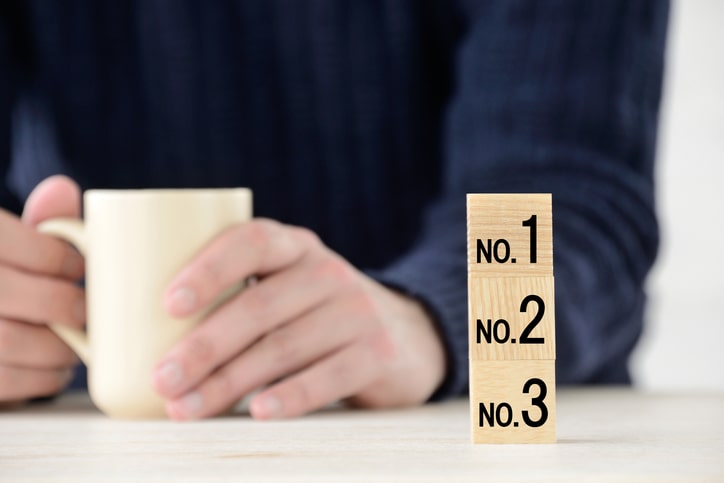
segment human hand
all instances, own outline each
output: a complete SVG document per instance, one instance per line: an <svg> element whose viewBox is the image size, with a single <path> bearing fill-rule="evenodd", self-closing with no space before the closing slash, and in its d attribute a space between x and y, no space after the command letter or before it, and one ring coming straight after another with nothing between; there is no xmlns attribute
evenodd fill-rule
<svg viewBox="0 0 724 483"><path fill-rule="evenodd" d="M80 196L78 186L68 178L56 176L41 182L28 199L21 219L0 209L0 405L5 406L35 397L51 395L60 391L72 378L72 367L77 363L76 355L44 324L50 321L75 327L82 327L85 319L84 291L74 283L82 277L84 269L82 256L64 242L37 232L33 227L45 219L58 216L79 216Z"/></svg>
<svg viewBox="0 0 724 483"><path fill-rule="evenodd" d="M206 246L169 286L163 301L168 312L176 317L188 316L212 304L226 289L253 275L260 279L217 309L167 354L154 370L153 385L167 401L166 409L170 417L179 420L204 418L221 413L245 395L264 387L249 403L252 416L259 419L295 417L342 399L366 407L406 406L425 402L442 381L446 369L444 349L432 321L419 302L386 288L364 275L327 247L311 231L261 219L231 227Z"/></svg>

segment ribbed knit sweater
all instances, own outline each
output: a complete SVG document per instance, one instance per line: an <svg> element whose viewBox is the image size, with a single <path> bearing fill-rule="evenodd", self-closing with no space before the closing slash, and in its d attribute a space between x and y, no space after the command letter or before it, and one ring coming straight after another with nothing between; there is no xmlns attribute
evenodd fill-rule
<svg viewBox="0 0 724 483"><path fill-rule="evenodd" d="M553 193L558 381L564 383L620 383L629 381L627 359L642 329L645 297L643 283L657 253L658 233L654 207L653 166L668 8L665 1L578 1L276 0L219 1L5 0L0 7L0 166L2 207L18 212L31 189L46 176L64 172L85 188L205 187L246 186L254 190L256 214L314 229L326 244L378 280L423 301L435 318L450 358L447 376L436 398L465 392L468 377L465 192L549 192Z"/></svg>

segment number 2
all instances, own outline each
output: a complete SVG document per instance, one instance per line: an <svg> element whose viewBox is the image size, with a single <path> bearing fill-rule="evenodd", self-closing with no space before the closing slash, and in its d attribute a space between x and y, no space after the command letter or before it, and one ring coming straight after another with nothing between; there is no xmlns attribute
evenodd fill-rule
<svg viewBox="0 0 724 483"><path fill-rule="evenodd" d="M522 332L520 336L520 344L544 344L544 337L530 337L530 334L535 327L542 319L545 312L545 304L541 297L537 295L528 295L523 300L520 307L520 312L527 313L527 307L530 302L535 302L538 306L538 311Z"/></svg>

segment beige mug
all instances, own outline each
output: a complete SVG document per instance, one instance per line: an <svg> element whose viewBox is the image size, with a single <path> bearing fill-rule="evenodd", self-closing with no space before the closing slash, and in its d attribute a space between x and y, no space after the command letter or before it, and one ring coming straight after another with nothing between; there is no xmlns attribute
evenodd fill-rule
<svg viewBox="0 0 724 483"><path fill-rule="evenodd" d="M94 404L109 416L123 418L165 418L164 401L151 386L152 370L169 349L194 327L208 311L192 317L177 319L168 315L162 305L163 294L168 285L184 266L214 237L228 227L251 219L252 195L250 190L243 188L220 189L90 190L84 193L84 220L56 218L41 223L37 229L71 242L86 258L86 288L87 320L86 331L50 324L51 329L70 345L88 367L88 388Z"/></svg>

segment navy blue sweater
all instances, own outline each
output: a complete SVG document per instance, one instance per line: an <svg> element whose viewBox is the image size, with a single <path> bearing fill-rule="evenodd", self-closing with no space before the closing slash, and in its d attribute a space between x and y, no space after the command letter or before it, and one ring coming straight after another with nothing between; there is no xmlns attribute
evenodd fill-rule
<svg viewBox="0 0 724 483"><path fill-rule="evenodd" d="M33 186L48 175L65 172L85 188L199 187L248 186L254 190L256 214L311 228L332 248L379 280L423 300L435 316L448 351L449 371L438 397L464 392L467 384L467 336L465 192L553 192L558 360L558 381L566 383L627 383L627 359L642 329L645 277L656 256L658 233L654 209L653 165L668 8L666 1L574 1L272 0L224 1L160 0L114 1L108 0L26 1L4 0L0 8L0 175L5 181L0 192L2 206L17 212Z"/></svg>

